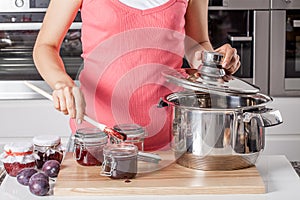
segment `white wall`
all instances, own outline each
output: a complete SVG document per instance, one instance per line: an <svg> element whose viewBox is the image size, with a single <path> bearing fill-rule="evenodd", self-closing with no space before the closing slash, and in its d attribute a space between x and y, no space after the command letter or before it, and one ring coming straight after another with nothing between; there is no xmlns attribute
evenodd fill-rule
<svg viewBox="0 0 300 200"><path fill-rule="evenodd" d="M69 121L68 117L55 110L51 101L47 100L0 100L0 145L2 145L9 142L21 140L29 140L31 141L34 136L39 135L49 134L61 136L63 141L71 135L71 130L69 128ZM1 148L0 152L3 150Z"/></svg>

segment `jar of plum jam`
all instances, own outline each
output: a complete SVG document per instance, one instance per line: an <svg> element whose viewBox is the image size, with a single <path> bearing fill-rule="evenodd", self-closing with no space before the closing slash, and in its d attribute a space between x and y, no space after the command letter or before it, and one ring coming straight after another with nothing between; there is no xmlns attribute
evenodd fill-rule
<svg viewBox="0 0 300 200"><path fill-rule="evenodd" d="M119 144L114 144L106 145L103 150L104 157L104 161L102 165L102 168L101 175L105 176L109 176L112 179L130 179L135 178L135 177L137 173L137 159L138 149L136 145L126 143L123 143Z"/></svg>
<svg viewBox="0 0 300 200"><path fill-rule="evenodd" d="M33 151L33 147L32 143L24 142L17 142L13 143L7 144L4 147L4 151L0 156L0 158L4 165L4 167L7 173L11 176L15 177L18 173L21 170L25 168L33 168L36 166L35 161L35 157Z"/></svg>
<svg viewBox="0 0 300 200"><path fill-rule="evenodd" d="M61 144L61 139L59 136L49 135L43 135L39 136L33 137L34 151L37 156L36 163L38 169L41 169L44 163L49 160L56 160L61 163L64 155L64 149Z"/></svg>
<svg viewBox="0 0 300 200"><path fill-rule="evenodd" d="M146 137L146 133L144 128L136 124L118 124L120 125L116 125L112 128L118 132L123 133L127 135L127 138L125 142L127 143L136 145L140 151L144 151L144 138ZM112 143L114 143L113 140Z"/></svg>
<svg viewBox="0 0 300 200"><path fill-rule="evenodd" d="M103 147L107 144L108 140L108 137L104 132L97 128L83 128L77 130L75 135L74 142L74 156L78 164L82 165L83 166L101 166L101 165L103 161Z"/></svg>

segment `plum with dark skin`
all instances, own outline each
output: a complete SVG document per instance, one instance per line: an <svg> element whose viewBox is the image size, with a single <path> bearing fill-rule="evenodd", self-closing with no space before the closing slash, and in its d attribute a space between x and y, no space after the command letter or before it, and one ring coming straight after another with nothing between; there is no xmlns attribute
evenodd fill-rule
<svg viewBox="0 0 300 200"><path fill-rule="evenodd" d="M60 163L56 160L47 160L49 161L45 162L42 168L42 171L47 175L52 178L57 177L58 174L60 170Z"/></svg>
<svg viewBox="0 0 300 200"><path fill-rule="evenodd" d="M20 171L18 173L16 177L18 182L23 185L28 186L29 182L30 179L32 175L36 174L38 171L36 169L32 168L25 168Z"/></svg>
<svg viewBox="0 0 300 200"><path fill-rule="evenodd" d="M29 184L28 184L30 192L35 195L39 196L43 196L47 195L50 189L49 178L45 173L41 172L36 172L38 173L33 174L29 180Z"/></svg>
<svg viewBox="0 0 300 200"><path fill-rule="evenodd" d="M31 176L31 178L29 180L29 185L32 181L40 179L44 179L48 181L49 183L49 179L48 175L47 175L43 172L39 172Z"/></svg>
<svg viewBox="0 0 300 200"><path fill-rule="evenodd" d="M43 196L47 195L50 189L50 185L48 180L47 182L47 179L43 178L38 178L31 180L29 183L29 189L32 194L39 196Z"/></svg>

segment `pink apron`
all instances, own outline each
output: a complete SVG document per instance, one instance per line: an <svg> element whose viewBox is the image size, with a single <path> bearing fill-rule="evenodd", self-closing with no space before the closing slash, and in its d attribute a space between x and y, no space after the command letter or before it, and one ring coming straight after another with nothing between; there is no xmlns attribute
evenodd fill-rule
<svg viewBox="0 0 300 200"><path fill-rule="evenodd" d="M81 87L87 104L86 113L99 122L111 127L116 124L131 123L138 124L146 128L148 135L145 141L145 150L155 150L168 148L171 140L171 128L172 124L171 109L167 107L163 108L156 107L160 98L178 89L171 83L166 83L161 73L168 69L177 69L181 67L184 54L184 28L185 22L184 17L187 6L187 0L171 0L160 6L145 10L141 10L130 7L116 0L84 0L81 8L82 22L82 38L84 67L79 76ZM78 128L88 126L85 122L78 127L71 119L71 125L73 132Z"/></svg>

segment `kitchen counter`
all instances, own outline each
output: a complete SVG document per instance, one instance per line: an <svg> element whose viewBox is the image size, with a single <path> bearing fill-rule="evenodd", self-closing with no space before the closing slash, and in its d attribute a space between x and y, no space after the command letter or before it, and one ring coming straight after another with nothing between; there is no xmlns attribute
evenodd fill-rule
<svg viewBox="0 0 300 200"><path fill-rule="evenodd" d="M300 181L299 177L295 171L290 163L285 156L272 156L262 155L258 161L256 165L258 170L262 177L266 187L266 194L262 194L222 195L175 195L169 194L157 196L153 195L131 196L101 196L101 200L120 200L120 198L125 200L130 199L139 199L143 198L143 200L149 199L168 199L177 200L181 199L190 200L209 200L253 200L261 200L259 199L265 200L300 199L300 194L299 190L300 186ZM59 197L55 196L38 197L31 194L28 188L17 183L16 178L6 176L0 188L0 193L1 199L9 200L24 199L28 200L41 199L51 199L55 200L62 199L100 199L100 196L91 196L87 197L81 196L78 197L74 196Z"/></svg>

